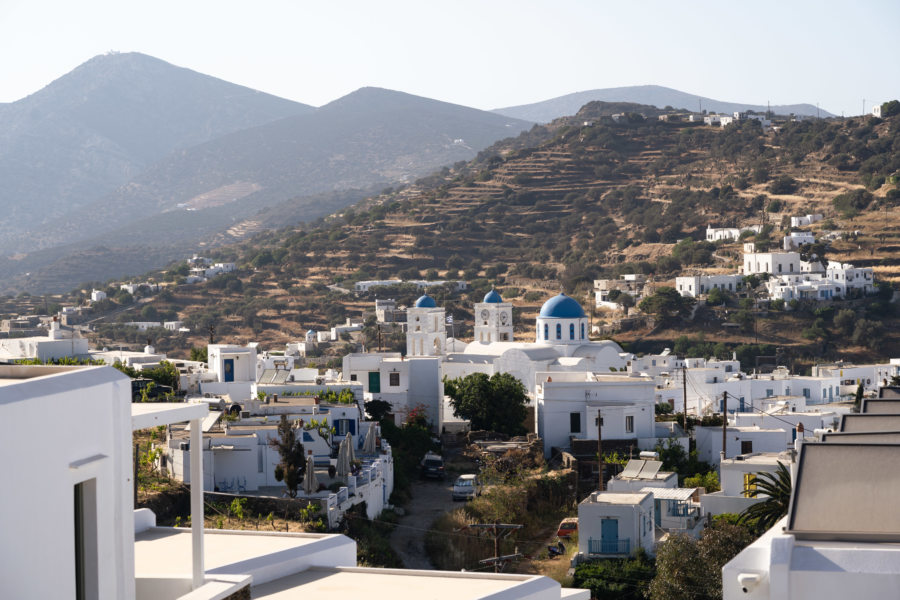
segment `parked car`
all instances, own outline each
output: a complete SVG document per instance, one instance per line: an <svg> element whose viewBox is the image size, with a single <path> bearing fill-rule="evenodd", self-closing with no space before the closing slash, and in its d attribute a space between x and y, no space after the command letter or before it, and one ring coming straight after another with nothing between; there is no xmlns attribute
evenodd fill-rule
<svg viewBox="0 0 900 600"><path fill-rule="evenodd" d="M435 478L442 480L446 479L445 478L444 462L441 456L434 453L428 452L421 462L421 473L422 477Z"/></svg>
<svg viewBox="0 0 900 600"><path fill-rule="evenodd" d="M568 518L562 520L559 525L557 532L557 536L561 538L568 538L574 533L576 533L578 528L578 517Z"/></svg>
<svg viewBox="0 0 900 600"><path fill-rule="evenodd" d="M453 500L468 500L474 498L482 493L482 485L476 474L466 474L458 477L453 486L452 493Z"/></svg>

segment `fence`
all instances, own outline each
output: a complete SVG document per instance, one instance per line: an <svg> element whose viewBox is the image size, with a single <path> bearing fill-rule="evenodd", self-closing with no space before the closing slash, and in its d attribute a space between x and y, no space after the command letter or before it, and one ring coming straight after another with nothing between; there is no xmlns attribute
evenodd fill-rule
<svg viewBox="0 0 900 600"><path fill-rule="evenodd" d="M598 555L602 554L607 555L611 554L616 555L626 555L630 554L630 539L602 540L588 539L588 550L590 555Z"/></svg>

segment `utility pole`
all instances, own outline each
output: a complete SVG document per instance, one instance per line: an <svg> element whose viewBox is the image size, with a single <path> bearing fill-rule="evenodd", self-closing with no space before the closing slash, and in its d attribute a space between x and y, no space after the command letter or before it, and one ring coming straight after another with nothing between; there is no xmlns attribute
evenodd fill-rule
<svg viewBox="0 0 900 600"><path fill-rule="evenodd" d="M500 555L500 539L508 535L514 531L523 527L521 524L502 524L497 522L489 524L477 524L469 525L469 527L487 530L493 539L494 545L494 556L486 559L478 561L483 564L493 564L495 573L499 573L501 568L504 563L510 560L521 557L521 554L517 552L510 555Z"/></svg>
<svg viewBox="0 0 900 600"><path fill-rule="evenodd" d="M598 491L603 492L604 490L604 482L603 478L604 472L604 464L602 444L602 429L603 421L600 408L598 407L597 425L598 437L598 476L599 480Z"/></svg>
<svg viewBox="0 0 900 600"><path fill-rule="evenodd" d="M728 391L723 392L723 409L722 438L722 446L721 459L725 460L726 456L727 430L727 403Z"/></svg>
<svg viewBox="0 0 900 600"><path fill-rule="evenodd" d="M687 396L686 365L683 365L682 369L683 389L683 428L686 435L687 433Z"/></svg>

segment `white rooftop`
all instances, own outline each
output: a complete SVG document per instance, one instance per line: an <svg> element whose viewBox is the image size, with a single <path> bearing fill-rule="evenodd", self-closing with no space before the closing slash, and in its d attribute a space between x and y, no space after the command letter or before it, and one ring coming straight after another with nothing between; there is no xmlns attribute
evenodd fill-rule
<svg viewBox="0 0 900 600"><path fill-rule="evenodd" d="M697 492L697 488L669 488L645 487L640 490L640 494L648 493L652 494L655 500L674 500L685 501L690 499Z"/></svg>
<svg viewBox="0 0 900 600"><path fill-rule="evenodd" d="M592 503L618 505L630 505L639 504L650 494L645 492L635 493L613 492L599 492L594 492L581 502L584 503Z"/></svg>
<svg viewBox="0 0 900 600"><path fill-rule="evenodd" d="M336 534L316 534L249 531L211 530L206 528L204 535L205 570L210 575L252 575L254 582L264 582L295 571L305 565L315 565L323 557L316 557L344 546L352 549L347 555L355 557L355 542L344 536ZM192 564L191 530L184 528L153 527L135 534L135 576L141 578L166 577L190 577Z"/></svg>
<svg viewBox="0 0 900 600"><path fill-rule="evenodd" d="M202 419L206 417L209 411L208 405L203 403L133 403L131 407L132 421L132 430L135 431L152 427L188 421L195 419Z"/></svg>
<svg viewBox="0 0 900 600"><path fill-rule="evenodd" d="M300 573L254 587L253 594L254 599L285 600L317 598L363 599L368 600L457 600L535 598L585 600L589 598L589 590L572 591L563 596L559 584L548 578L529 575L520 575L362 568L354 567L312 568Z"/></svg>

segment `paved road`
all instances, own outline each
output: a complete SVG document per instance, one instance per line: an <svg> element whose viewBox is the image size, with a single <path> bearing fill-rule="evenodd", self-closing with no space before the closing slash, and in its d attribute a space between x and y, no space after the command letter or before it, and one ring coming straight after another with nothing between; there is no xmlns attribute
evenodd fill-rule
<svg viewBox="0 0 900 600"><path fill-rule="evenodd" d="M407 508L406 514L400 518L399 523L392 533L390 541L392 548L397 552L406 568L431 570L435 568L430 562L427 556L424 543L426 532L441 514L461 505L453 502L451 497L452 481L450 477L446 481L417 481L412 484L412 499Z"/></svg>

